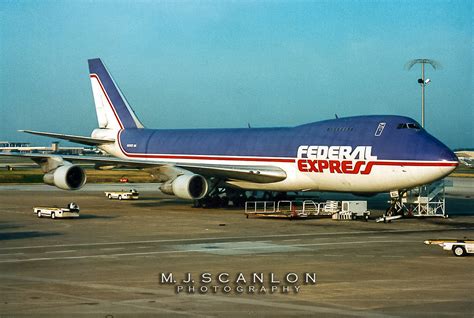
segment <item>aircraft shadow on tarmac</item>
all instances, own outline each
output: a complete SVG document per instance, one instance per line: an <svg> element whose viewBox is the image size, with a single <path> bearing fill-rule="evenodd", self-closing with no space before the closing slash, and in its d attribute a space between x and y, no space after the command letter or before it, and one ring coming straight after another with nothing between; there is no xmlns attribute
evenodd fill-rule
<svg viewBox="0 0 474 318"><path fill-rule="evenodd" d="M133 202L132 205L136 207L161 207L174 206L178 204L180 205L184 203L185 204L186 204L190 207L192 206L190 202L183 201L178 199L147 199L148 202L143 202L140 198L140 202Z"/></svg>
<svg viewBox="0 0 474 318"><path fill-rule="evenodd" d="M9 224L6 222L0 222L0 230L9 229L16 229L22 227L21 225L15 224Z"/></svg>
<svg viewBox="0 0 474 318"><path fill-rule="evenodd" d="M119 217L111 215L113 216L108 215L108 216L91 214L85 214L81 213L79 218L77 219L71 219L74 220L91 219L111 219Z"/></svg>
<svg viewBox="0 0 474 318"><path fill-rule="evenodd" d="M426 218L420 217L420 221L427 223L447 226L455 228L464 229L474 230L474 222L470 222L456 221L452 218L444 219L440 219Z"/></svg>
<svg viewBox="0 0 474 318"><path fill-rule="evenodd" d="M179 199L175 198L177 197L171 196L155 197L151 196L145 197L147 196L140 196L139 200L135 200L129 201L134 203L138 202L147 201L151 201L158 202L163 201L182 202L192 202Z"/></svg>
<svg viewBox="0 0 474 318"><path fill-rule="evenodd" d="M0 241L5 240L13 240L20 239L33 238L51 236L62 235L62 233L54 232L48 232L28 231L22 231L18 232L12 232L0 233Z"/></svg>

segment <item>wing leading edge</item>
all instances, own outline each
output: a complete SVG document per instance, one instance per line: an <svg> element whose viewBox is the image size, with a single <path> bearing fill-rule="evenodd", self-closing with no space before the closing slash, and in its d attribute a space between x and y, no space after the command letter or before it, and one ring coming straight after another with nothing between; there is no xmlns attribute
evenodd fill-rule
<svg viewBox="0 0 474 318"><path fill-rule="evenodd" d="M115 140L113 139L105 139L88 137L72 135L62 134L57 133L43 132L27 130L20 130L18 131L36 135L51 137L59 139L67 140L73 142L86 145L95 146L115 142Z"/></svg>
<svg viewBox="0 0 474 318"><path fill-rule="evenodd" d="M90 163L104 166L125 167L140 169L150 169L164 167L175 167L199 174L205 177L216 177L225 180L239 180L260 183L271 183L284 180L287 176L284 170L273 166L238 166L226 165L204 164L182 164L174 162L164 161L155 162L136 160L129 160L112 157L84 156L68 155L42 154L3 153L0 151L0 156L26 157L38 162L44 159L55 157L60 157L64 160L71 162L82 163Z"/></svg>

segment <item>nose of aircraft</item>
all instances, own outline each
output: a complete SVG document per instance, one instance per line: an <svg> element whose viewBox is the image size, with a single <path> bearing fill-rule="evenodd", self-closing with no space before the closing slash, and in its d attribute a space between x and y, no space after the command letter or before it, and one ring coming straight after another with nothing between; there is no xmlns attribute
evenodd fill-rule
<svg viewBox="0 0 474 318"><path fill-rule="evenodd" d="M442 162L456 166L458 162L458 159L454 152L439 140L426 132L422 133L424 134L420 134L421 139L416 150L419 159L424 160Z"/></svg>
<svg viewBox="0 0 474 318"><path fill-rule="evenodd" d="M443 144L441 148L440 146L439 158L438 159L439 161L448 162L458 162L458 159L454 152L450 149L444 145Z"/></svg>
<svg viewBox="0 0 474 318"><path fill-rule="evenodd" d="M431 155L434 161L438 161L438 169L439 177L444 177L448 175L455 170L458 165L458 159L454 152L449 148L441 142L435 138L430 141L431 147Z"/></svg>
<svg viewBox="0 0 474 318"><path fill-rule="evenodd" d="M441 164L445 163L447 167L442 167L442 170L444 170L445 177L455 170L459 163L458 159L454 152L450 149L443 145L445 149L441 149L440 152L439 157L439 161L441 161Z"/></svg>
<svg viewBox="0 0 474 318"><path fill-rule="evenodd" d="M444 144L440 141L428 133L424 132L424 133L419 135L421 139L416 150L418 160L428 161L431 162L431 165L436 167L436 170L431 170L433 175L432 176L433 178L438 179L442 178L448 175L457 167L458 163L458 159L454 152L450 149Z"/></svg>

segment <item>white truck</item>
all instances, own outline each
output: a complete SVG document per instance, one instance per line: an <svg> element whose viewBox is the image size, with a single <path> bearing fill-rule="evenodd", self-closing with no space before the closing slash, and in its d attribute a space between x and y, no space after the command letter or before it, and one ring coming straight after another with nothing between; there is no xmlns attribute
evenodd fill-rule
<svg viewBox="0 0 474 318"><path fill-rule="evenodd" d="M127 191L121 190L123 191L115 191L105 192L105 196L110 199L127 200L131 200L138 199L139 197L139 192L135 189L131 189Z"/></svg>
<svg viewBox="0 0 474 318"><path fill-rule="evenodd" d="M428 240L424 241L425 244L430 245L437 245L441 246L445 250L451 250L455 256L461 257L465 255L474 253L474 240L470 240L466 239L462 240L448 239L441 239L437 240Z"/></svg>
<svg viewBox="0 0 474 318"><path fill-rule="evenodd" d="M367 210L367 201L342 201L342 208L340 213L343 214L347 214L351 217L350 218L354 220L358 218L362 218L366 221L368 221L370 215L370 211Z"/></svg>
<svg viewBox="0 0 474 318"><path fill-rule="evenodd" d="M63 218L75 218L79 217L79 211L80 211L79 207L76 203L72 202L71 202L64 208L56 207L58 206L52 207L34 207L33 210L35 214L39 218L43 217L44 216L52 218L50 219Z"/></svg>

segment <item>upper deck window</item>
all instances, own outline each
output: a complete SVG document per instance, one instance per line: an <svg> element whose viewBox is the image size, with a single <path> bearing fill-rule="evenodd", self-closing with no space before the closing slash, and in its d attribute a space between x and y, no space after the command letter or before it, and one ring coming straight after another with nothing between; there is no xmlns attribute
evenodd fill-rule
<svg viewBox="0 0 474 318"><path fill-rule="evenodd" d="M375 136L377 137L381 136L384 129L386 125L386 123L384 122L380 122L375 132Z"/></svg>
<svg viewBox="0 0 474 318"><path fill-rule="evenodd" d="M331 127L327 128L327 131L330 132L348 132L353 131L353 128L351 127Z"/></svg>
<svg viewBox="0 0 474 318"><path fill-rule="evenodd" d="M402 123L397 126L397 129L414 129L418 130L422 128L416 123Z"/></svg>

